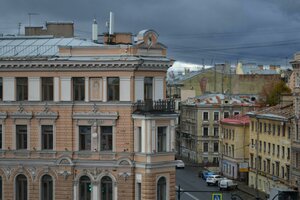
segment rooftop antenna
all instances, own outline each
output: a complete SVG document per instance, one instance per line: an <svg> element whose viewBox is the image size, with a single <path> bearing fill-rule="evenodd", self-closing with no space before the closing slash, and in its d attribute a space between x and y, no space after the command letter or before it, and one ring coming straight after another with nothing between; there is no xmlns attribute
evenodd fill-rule
<svg viewBox="0 0 300 200"><path fill-rule="evenodd" d="M96 19L94 17L94 20L92 26L92 40L93 42L97 42L98 40L98 27Z"/></svg>
<svg viewBox="0 0 300 200"><path fill-rule="evenodd" d="M19 22L18 25L18 34L20 37L21 31L21 22Z"/></svg>
<svg viewBox="0 0 300 200"><path fill-rule="evenodd" d="M28 13L29 21L29 27L31 27L31 16L38 15L40 14L38 13Z"/></svg>

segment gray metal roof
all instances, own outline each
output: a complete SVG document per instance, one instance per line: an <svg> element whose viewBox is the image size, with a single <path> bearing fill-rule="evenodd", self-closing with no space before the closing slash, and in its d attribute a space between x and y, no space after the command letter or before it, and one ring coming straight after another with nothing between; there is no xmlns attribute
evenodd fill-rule
<svg viewBox="0 0 300 200"><path fill-rule="evenodd" d="M86 40L74 38L55 38L51 36L35 36L33 37L0 37L0 58L19 57L53 57L58 55L58 46L98 46L100 45Z"/></svg>

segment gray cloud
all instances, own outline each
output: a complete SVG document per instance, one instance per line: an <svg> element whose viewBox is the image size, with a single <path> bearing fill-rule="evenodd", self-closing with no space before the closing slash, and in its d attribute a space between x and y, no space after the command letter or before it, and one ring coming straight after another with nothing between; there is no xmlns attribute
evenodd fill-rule
<svg viewBox="0 0 300 200"><path fill-rule="evenodd" d="M296 0L253 0L249 1L245 0L152 0L145 1L141 0L33 0L2 0L0 10L1 15L0 24L0 33L18 33L17 25L20 21L23 25L28 25L28 12L40 13L36 16L32 16L32 25L42 25L46 21L74 21L76 35L82 37L90 37L92 19L96 17L101 32L106 31L105 23L108 19L110 11L115 11L116 31L136 33L141 30L147 28L155 29L160 35L160 40L169 47L169 56L177 60L196 63L208 63L229 61L233 63L237 60L250 61L268 64L285 64L286 58L290 59L294 52L299 49L300 41L300 21L300 3Z"/></svg>

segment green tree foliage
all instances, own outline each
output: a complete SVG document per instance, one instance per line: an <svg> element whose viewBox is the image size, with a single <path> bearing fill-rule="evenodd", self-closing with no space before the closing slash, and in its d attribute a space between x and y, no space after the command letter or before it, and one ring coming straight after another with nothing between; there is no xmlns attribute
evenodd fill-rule
<svg viewBox="0 0 300 200"><path fill-rule="evenodd" d="M279 103L280 103L280 98L282 94L287 93L287 94L291 93L291 89L288 87L284 81L279 81L275 82L275 81L271 83L264 86L261 93L261 103L264 105L273 106Z"/></svg>

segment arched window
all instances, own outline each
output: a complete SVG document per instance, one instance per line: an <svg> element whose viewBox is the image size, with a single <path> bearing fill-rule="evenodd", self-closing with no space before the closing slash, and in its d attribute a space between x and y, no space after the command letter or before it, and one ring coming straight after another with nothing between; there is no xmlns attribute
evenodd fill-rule
<svg viewBox="0 0 300 200"><path fill-rule="evenodd" d="M28 198L27 199L28 194L27 191L28 185L26 176L22 174L21 174L16 177L15 188L15 190L16 200L27 200Z"/></svg>
<svg viewBox="0 0 300 200"><path fill-rule="evenodd" d="M83 176L80 178L79 185L79 194L80 200L91 200L91 192L92 188L90 178L87 176Z"/></svg>
<svg viewBox="0 0 300 200"><path fill-rule="evenodd" d="M166 182L166 178L164 177L162 177L158 180L157 185L157 200L166 200L167 198Z"/></svg>
<svg viewBox="0 0 300 200"><path fill-rule="evenodd" d="M113 194L112 179L110 177L106 176L101 179L101 200L112 200L113 198Z"/></svg>
<svg viewBox="0 0 300 200"><path fill-rule="evenodd" d="M41 184L41 199L44 200L53 200L53 181L51 176L49 175L45 175L42 177Z"/></svg>

